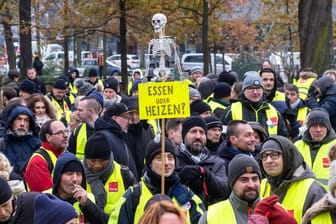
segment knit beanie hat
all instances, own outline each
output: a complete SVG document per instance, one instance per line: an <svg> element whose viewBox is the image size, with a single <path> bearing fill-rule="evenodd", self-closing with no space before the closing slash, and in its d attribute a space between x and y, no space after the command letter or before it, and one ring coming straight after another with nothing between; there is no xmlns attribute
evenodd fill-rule
<svg viewBox="0 0 336 224"><path fill-rule="evenodd" d="M328 130L329 132L331 129L331 125L328 112L325 109L321 108L316 108L314 109L308 113L307 118L307 128L309 129L312 125L319 124L325 126Z"/></svg>
<svg viewBox="0 0 336 224"><path fill-rule="evenodd" d="M118 89L119 84L118 80L112 77L108 78L104 81L104 89L105 89L109 88L114 90L117 94L119 92Z"/></svg>
<svg viewBox="0 0 336 224"><path fill-rule="evenodd" d="M283 153L283 151L279 143L276 141L272 139L268 139L270 140L266 140L263 144L261 148L260 154L266 151L271 151L269 150L276 151L282 153Z"/></svg>
<svg viewBox="0 0 336 224"><path fill-rule="evenodd" d="M56 224L65 223L74 218L78 217L77 213L74 208L69 202L63 201L59 199L54 195L50 194L41 194L36 197L35 202L35 207L34 224Z"/></svg>
<svg viewBox="0 0 336 224"><path fill-rule="evenodd" d="M219 81L217 82L223 82L229 84L231 87L237 80L237 78L229 72L225 71L224 71L220 73L217 80Z"/></svg>
<svg viewBox="0 0 336 224"><path fill-rule="evenodd" d="M247 88L251 86L256 86L263 87L263 83L261 78L257 72L253 71L249 71L244 74L243 89L243 91Z"/></svg>
<svg viewBox="0 0 336 224"><path fill-rule="evenodd" d="M104 107L104 99L101 93L100 93L96 91L91 91L93 92L89 93L89 97L90 96L94 97L101 106L103 109Z"/></svg>
<svg viewBox="0 0 336 224"><path fill-rule="evenodd" d="M205 118L204 119L206 123L207 127L208 130L212 128L217 127L221 129L222 131L223 127L223 126L220 120L215 116L209 116Z"/></svg>
<svg viewBox="0 0 336 224"><path fill-rule="evenodd" d="M145 163L148 167L149 165L157 154L161 153L162 142L161 138L159 142L155 142L155 140L151 140L148 144L146 148L145 159ZM165 139L165 152L169 152L173 154L175 157L175 149L171 142L166 138Z"/></svg>
<svg viewBox="0 0 336 224"><path fill-rule="evenodd" d="M94 90L94 86L84 80L85 79L78 78L74 81L74 84L78 91L77 94L79 96L85 96L89 94Z"/></svg>
<svg viewBox="0 0 336 224"><path fill-rule="evenodd" d="M97 70L95 68L91 68L88 73L88 77L97 77L98 75Z"/></svg>
<svg viewBox="0 0 336 224"><path fill-rule="evenodd" d="M183 140L190 129L197 126L197 127L201 127L206 133L207 131L207 126L205 120L201 117L197 115L194 115L184 120L182 124L182 138Z"/></svg>
<svg viewBox="0 0 336 224"><path fill-rule="evenodd" d="M218 83L215 87L213 93L214 91L214 97L215 99L219 99L225 97L227 97L231 95L231 86L229 84L222 82L223 83Z"/></svg>
<svg viewBox="0 0 336 224"><path fill-rule="evenodd" d="M69 162L63 167L62 174L66 172L81 172L84 177L84 171L81 164L78 164L80 163L74 160L73 160Z"/></svg>
<svg viewBox="0 0 336 224"><path fill-rule="evenodd" d="M196 97L199 99L201 99L201 95L199 91L196 89L192 87L189 87L189 99L193 99L191 98Z"/></svg>
<svg viewBox="0 0 336 224"><path fill-rule="evenodd" d="M104 135L96 134L95 134L89 138L85 146L85 158L88 159L97 159L110 160L111 153L111 149L109 143L109 142Z"/></svg>
<svg viewBox="0 0 336 224"><path fill-rule="evenodd" d="M193 101L190 105L190 114L193 115L198 115L203 113L207 111L211 111L211 109L210 105L201 100L197 100Z"/></svg>
<svg viewBox="0 0 336 224"><path fill-rule="evenodd" d="M59 79L56 79L55 84L54 82L53 88L62 90L66 90L67 89L67 85L65 80L61 78L57 78Z"/></svg>
<svg viewBox="0 0 336 224"><path fill-rule="evenodd" d="M238 154L233 158L229 164L228 171L228 180L230 188L233 189L233 186L236 180L242 175L246 173L254 173L258 174L260 181L261 179L261 172L258 164L256 160L253 158L247 155L243 154Z"/></svg>
<svg viewBox="0 0 336 224"><path fill-rule="evenodd" d="M0 204L2 204L6 202L10 199L12 195L12 191L7 181L4 179L0 177Z"/></svg>
<svg viewBox="0 0 336 224"><path fill-rule="evenodd" d="M199 72L203 74L203 69L200 67L193 67L190 72L190 75L195 74L193 73Z"/></svg>
<svg viewBox="0 0 336 224"><path fill-rule="evenodd" d="M36 92L36 86L34 82L30 80L24 80L21 84L19 90L20 88L20 91L32 94Z"/></svg>

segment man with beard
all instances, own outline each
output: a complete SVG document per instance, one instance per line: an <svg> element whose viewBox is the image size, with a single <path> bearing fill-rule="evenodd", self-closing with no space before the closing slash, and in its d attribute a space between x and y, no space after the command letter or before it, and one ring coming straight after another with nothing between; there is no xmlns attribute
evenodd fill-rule
<svg viewBox="0 0 336 224"><path fill-rule="evenodd" d="M259 156L260 156L259 165L266 178L261 182L260 197L264 198L274 194L279 195L279 201L287 210L292 212L294 217L298 223L301 223L303 215L312 205L323 197L326 191L318 181L306 162L301 154L290 140L281 136L272 136L263 143Z"/></svg>
<svg viewBox="0 0 336 224"><path fill-rule="evenodd" d="M13 171L21 175L22 175L25 165L35 150L39 148L41 144L40 140L38 136L38 127L35 122L33 114L28 108L21 106L15 106L9 113L8 119L6 125L4 133L4 137L0 139L0 151L4 153L9 160L14 169Z"/></svg>
<svg viewBox="0 0 336 224"><path fill-rule="evenodd" d="M207 213L204 213L199 222L199 224L206 224L234 223L247 223L249 218L254 210L259 199L261 173L260 169L256 160L246 155L242 154L238 154L230 163L228 172L229 174L228 178L230 187L232 191L228 199L214 204L209 207Z"/></svg>
<svg viewBox="0 0 336 224"><path fill-rule="evenodd" d="M204 119L199 116L192 116L185 120L182 125L182 137L184 144L180 144L176 149L177 167L181 182L192 189L203 201L203 203L207 206L221 200L226 199L229 195L228 183L225 166L225 162L217 156L211 154L206 147L206 137L207 127Z"/></svg>
<svg viewBox="0 0 336 224"><path fill-rule="evenodd" d="M57 159L64 151L68 146L68 132L62 122L53 119L44 123L40 131L40 138L42 142L41 148L35 151L29 160L25 170L24 177L28 187L30 191L36 191L41 192L49 189L53 186L52 173Z"/></svg>

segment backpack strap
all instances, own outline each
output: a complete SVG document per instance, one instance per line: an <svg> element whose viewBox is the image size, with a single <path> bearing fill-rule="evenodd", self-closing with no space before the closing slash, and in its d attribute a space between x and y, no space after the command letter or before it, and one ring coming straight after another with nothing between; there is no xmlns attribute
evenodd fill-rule
<svg viewBox="0 0 336 224"><path fill-rule="evenodd" d="M133 205L133 212L135 215L137 207L138 206L141 194L141 180L140 182L134 185L133 186L133 195L132 199Z"/></svg>
<svg viewBox="0 0 336 224"><path fill-rule="evenodd" d="M40 148L38 149L34 152L39 154L44 158L48 165L48 169L50 174L52 173L54 166L50 157L48 153L44 150Z"/></svg>

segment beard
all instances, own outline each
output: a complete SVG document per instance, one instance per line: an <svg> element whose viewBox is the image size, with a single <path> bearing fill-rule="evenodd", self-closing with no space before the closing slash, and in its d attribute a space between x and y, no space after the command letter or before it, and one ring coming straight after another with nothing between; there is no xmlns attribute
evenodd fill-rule
<svg viewBox="0 0 336 224"><path fill-rule="evenodd" d="M244 190L241 196L241 198L242 200L247 202L249 203L253 203L259 196L259 191L257 190L251 189L248 189ZM254 193L250 192L253 191L254 191Z"/></svg>
<svg viewBox="0 0 336 224"><path fill-rule="evenodd" d="M15 129L14 132L16 135L20 137L28 135L28 130L27 130L23 128L17 128L19 129Z"/></svg>
<svg viewBox="0 0 336 224"><path fill-rule="evenodd" d="M192 154L197 156L198 155L203 151L205 144L201 140L197 139L190 143L187 143L186 146ZM193 144L197 142L201 144Z"/></svg>

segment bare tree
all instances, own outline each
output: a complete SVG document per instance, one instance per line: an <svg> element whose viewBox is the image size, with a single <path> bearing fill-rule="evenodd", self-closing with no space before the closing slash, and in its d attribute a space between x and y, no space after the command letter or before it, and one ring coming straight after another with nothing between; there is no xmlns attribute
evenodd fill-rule
<svg viewBox="0 0 336 224"><path fill-rule="evenodd" d="M32 66L32 52L31 39L32 41L31 32L31 0L20 0L19 3L19 7L20 29L20 72L22 77L26 76L26 72L28 67Z"/></svg>

